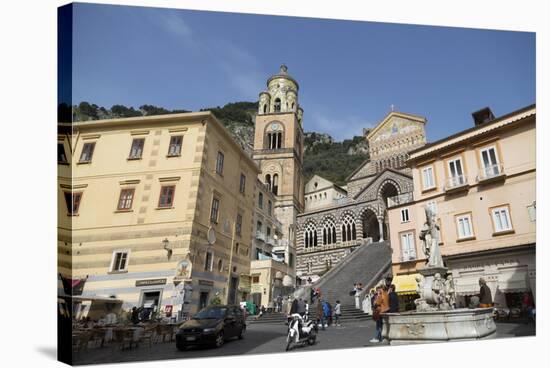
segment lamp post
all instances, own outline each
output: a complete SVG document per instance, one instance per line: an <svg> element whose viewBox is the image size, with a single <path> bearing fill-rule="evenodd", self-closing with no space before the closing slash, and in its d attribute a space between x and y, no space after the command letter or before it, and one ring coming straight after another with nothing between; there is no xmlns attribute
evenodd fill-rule
<svg viewBox="0 0 550 368"><path fill-rule="evenodd" d="M172 250L173 249L169 248L169 243L170 243L168 239L166 238L162 241L163 247L167 252L167 258L170 259L172 255Z"/></svg>

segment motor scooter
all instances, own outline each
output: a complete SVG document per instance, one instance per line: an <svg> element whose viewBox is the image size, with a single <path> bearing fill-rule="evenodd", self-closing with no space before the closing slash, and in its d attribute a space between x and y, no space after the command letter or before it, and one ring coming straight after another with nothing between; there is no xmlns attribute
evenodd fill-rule
<svg viewBox="0 0 550 368"><path fill-rule="evenodd" d="M315 323L308 319L307 314L303 317L299 314L295 313L290 316L291 318L288 329L286 351L290 350L293 344L297 345L299 344L303 345L307 343L309 345L314 345L316 341L317 327Z"/></svg>

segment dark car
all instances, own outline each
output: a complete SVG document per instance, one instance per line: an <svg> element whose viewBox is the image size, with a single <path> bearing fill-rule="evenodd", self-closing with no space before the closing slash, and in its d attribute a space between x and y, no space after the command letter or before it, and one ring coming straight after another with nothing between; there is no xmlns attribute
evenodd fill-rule
<svg viewBox="0 0 550 368"><path fill-rule="evenodd" d="M179 350L183 350L189 346L208 345L219 347L228 339L234 337L242 338L246 329L246 325L243 310L238 306L229 305L231 306L222 305L220 306L210 306L203 309L187 321L182 324L176 334L176 345Z"/></svg>

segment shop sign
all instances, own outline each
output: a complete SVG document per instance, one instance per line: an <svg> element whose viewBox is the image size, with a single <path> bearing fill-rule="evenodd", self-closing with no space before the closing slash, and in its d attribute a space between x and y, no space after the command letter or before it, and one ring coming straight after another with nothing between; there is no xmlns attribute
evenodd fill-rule
<svg viewBox="0 0 550 368"><path fill-rule="evenodd" d="M136 280L135 286L138 287L145 286L160 285L164 285L167 283L167 279L165 278L161 278L163 279L154 279L140 280Z"/></svg>

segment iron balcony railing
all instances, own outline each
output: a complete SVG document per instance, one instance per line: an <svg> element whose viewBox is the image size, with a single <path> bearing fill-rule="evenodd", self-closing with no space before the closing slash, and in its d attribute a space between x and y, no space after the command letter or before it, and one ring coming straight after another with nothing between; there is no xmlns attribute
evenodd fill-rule
<svg viewBox="0 0 550 368"><path fill-rule="evenodd" d="M257 231L256 234L256 239L260 240L265 242L265 234L263 232L259 231Z"/></svg>
<svg viewBox="0 0 550 368"><path fill-rule="evenodd" d="M411 192L406 192L408 193L403 193L399 195L387 198L387 207L391 207L412 202L413 200L413 193Z"/></svg>
<svg viewBox="0 0 550 368"><path fill-rule="evenodd" d="M416 253L412 252L414 253L407 253L402 255L401 257L401 261L404 262L413 261L417 259Z"/></svg>
<svg viewBox="0 0 550 368"><path fill-rule="evenodd" d="M453 176L446 179L444 187L446 191L452 190L458 188L464 187L465 186L469 184L465 175L456 175L458 176Z"/></svg>
<svg viewBox="0 0 550 368"><path fill-rule="evenodd" d="M485 167L480 170L476 178L477 182L480 182L494 178L499 177L504 175L504 168L502 164L497 164L493 165L490 165Z"/></svg>

